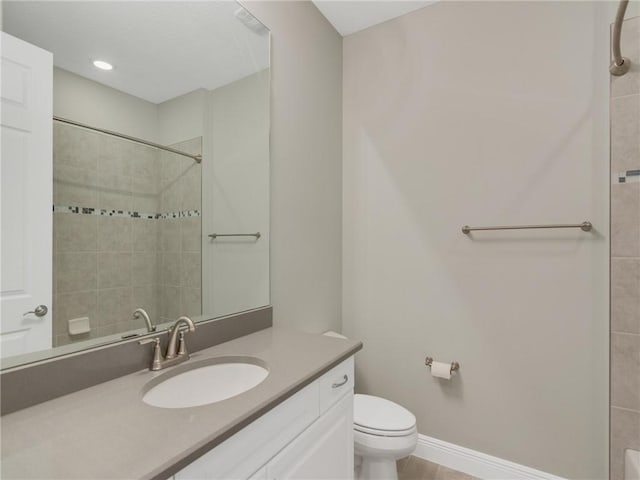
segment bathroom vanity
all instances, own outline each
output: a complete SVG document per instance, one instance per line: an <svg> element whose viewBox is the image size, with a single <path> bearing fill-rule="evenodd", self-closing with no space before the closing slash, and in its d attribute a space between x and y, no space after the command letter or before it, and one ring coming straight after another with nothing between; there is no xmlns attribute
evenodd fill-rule
<svg viewBox="0 0 640 480"><path fill-rule="evenodd" d="M196 460L174 476L175 480L218 478L249 478L256 479L279 478L307 478L346 479L353 475L353 358L351 357L338 365L306 387L200 458Z"/></svg>
<svg viewBox="0 0 640 480"><path fill-rule="evenodd" d="M156 372L144 370L6 415L2 417L3 444L1 474L3 478L152 478L156 479L259 478L350 478L353 474L353 354L361 348L360 342L270 328L191 354L191 359L179 366ZM260 359L270 372L265 380L246 392L219 402L188 408L161 408L148 405L141 400L150 387L173 374L173 370L212 361L218 357Z"/></svg>

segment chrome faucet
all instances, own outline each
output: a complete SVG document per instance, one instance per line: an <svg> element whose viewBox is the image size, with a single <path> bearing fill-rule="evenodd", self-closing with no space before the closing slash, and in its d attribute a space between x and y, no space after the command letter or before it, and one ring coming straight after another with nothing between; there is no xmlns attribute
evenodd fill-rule
<svg viewBox="0 0 640 480"><path fill-rule="evenodd" d="M195 331L195 325L189 317L183 316L177 319L173 326L168 329L169 339L165 356L162 355L160 341L159 337L141 340L137 343L144 345L150 343L154 343L153 358L150 370L155 371L163 369L183 362L189 359L189 355L186 349L186 343L184 337L184 332L180 327L183 323L187 325L189 332Z"/></svg>
<svg viewBox="0 0 640 480"><path fill-rule="evenodd" d="M195 326L192 320L186 316L180 316L169 330L169 339L165 359L169 360L181 355L186 355L185 360L189 358L184 339L184 332L180 330L180 325L183 323L187 324L189 332L195 331ZM180 336L179 347L177 343L178 332Z"/></svg>
<svg viewBox="0 0 640 480"><path fill-rule="evenodd" d="M152 323L148 314L144 309L140 308L139 308L134 311L133 316L134 319L138 319L142 316L146 324L148 332L154 332L156 331L156 327L157 326Z"/></svg>

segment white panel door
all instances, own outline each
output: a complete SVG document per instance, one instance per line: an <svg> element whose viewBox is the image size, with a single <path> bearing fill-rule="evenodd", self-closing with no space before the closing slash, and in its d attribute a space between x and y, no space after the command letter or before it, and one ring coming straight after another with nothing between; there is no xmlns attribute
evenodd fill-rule
<svg viewBox="0 0 640 480"><path fill-rule="evenodd" d="M353 428L353 396L350 392L336 404L267 464L267 478L275 480L296 479L334 480L345 479L352 479L354 475Z"/></svg>
<svg viewBox="0 0 640 480"><path fill-rule="evenodd" d="M52 54L2 32L0 39L1 67L0 97L1 103L0 223L1 227L0 244L1 263L0 288L0 356L4 357L51 348L52 339L52 128ZM49 309L45 315L41 308L38 314L25 312L35 311L40 304Z"/></svg>

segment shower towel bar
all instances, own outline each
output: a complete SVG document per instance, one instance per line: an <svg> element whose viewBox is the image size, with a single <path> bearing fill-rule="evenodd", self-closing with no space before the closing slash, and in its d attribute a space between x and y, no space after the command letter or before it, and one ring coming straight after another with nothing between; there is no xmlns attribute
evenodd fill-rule
<svg viewBox="0 0 640 480"><path fill-rule="evenodd" d="M568 228L579 228L586 232L592 231L592 222L586 221L579 224L561 224L539 225L530 225L508 226L471 227L467 225L462 227L462 231L464 234L468 234L472 231L481 230L508 230L531 229L545 229Z"/></svg>
<svg viewBox="0 0 640 480"><path fill-rule="evenodd" d="M255 233L235 233L225 234L213 233L208 235L209 238L214 239L218 238L219 237L255 237L257 241L261 236L261 232L257 232Z"/></svg>

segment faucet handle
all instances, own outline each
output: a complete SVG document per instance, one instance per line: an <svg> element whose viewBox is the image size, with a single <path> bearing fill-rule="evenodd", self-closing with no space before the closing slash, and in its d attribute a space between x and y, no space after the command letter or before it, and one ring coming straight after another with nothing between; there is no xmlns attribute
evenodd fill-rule
<svg viewBox="0 0 640 480"><path fill-rule="evenodd" d="M155 338L151 338L140 340L138 343L141 345L145 345L150 343L154 343L153 358L150 370L155 371L161 369L162 365L162 356L161 351L160 338L156 337Z"/></svg>
<svg viewBox="0 0 640 480"><path fill-rule="evenodd" d="M184 339L185 332L183 331L179 331L180 335L177 354L180 355L187 355L188 353L186 349L186 345L185 338Z"/></svg>

